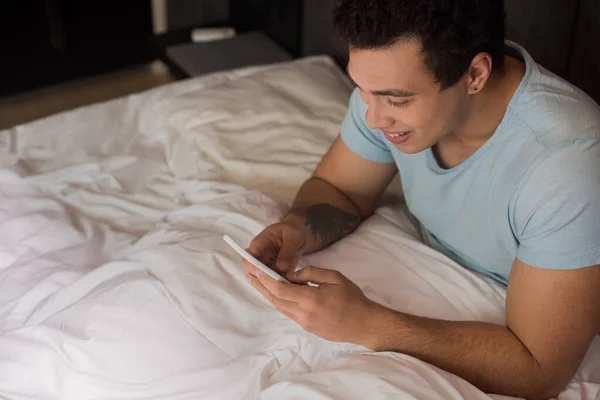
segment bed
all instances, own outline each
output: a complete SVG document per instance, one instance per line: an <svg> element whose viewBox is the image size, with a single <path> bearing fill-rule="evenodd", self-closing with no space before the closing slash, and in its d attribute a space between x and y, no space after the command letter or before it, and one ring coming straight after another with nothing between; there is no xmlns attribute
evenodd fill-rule
<svg viewBox="0 0 600 400"><path fill-rule="evenodd" d="M357 345L328 342L306 332L278 312L245 282L238 255L221 239L226 233L244 245L267 225L278 220L288 208L296 192L337 135L352 86L330 57L318 56L267 66L247 68L189 79L130 96L73 110L0 132L0 397L11 400L32 399L114 400L139 399L411 399L503 399L507 397L485 394L464 380L417 359L401 354L371 352ZM433 318L504 323L505 289L489 279L466 270L421 242L418 228L397 198L397 188L391 186L374 215L349 237L323 251L304 258L303 262L337 268L358 284L371 299L398 310ZM600 336L591 346L581 369L559 399L600 399Z"/></svg>

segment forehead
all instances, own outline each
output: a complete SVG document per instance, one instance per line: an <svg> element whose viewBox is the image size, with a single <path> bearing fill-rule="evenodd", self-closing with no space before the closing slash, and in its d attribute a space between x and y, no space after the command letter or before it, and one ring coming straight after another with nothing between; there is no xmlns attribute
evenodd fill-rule
<svg viewBox="0 0 600 400"><path fill-rule="evenodd" d="M420 44L415 40L398 41L391 47L380 49L351 49L350 54L348 72L353 80L365 91L374 91L392 89L400 89L417 92L425 90L436 85L434 78L424 63Z"/></svg>

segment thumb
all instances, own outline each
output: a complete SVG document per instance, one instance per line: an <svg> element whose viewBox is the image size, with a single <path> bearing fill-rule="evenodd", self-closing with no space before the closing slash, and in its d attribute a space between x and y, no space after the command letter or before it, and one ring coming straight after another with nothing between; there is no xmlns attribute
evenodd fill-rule
<svg viewBox="0 0 600 400"><path fill-rule="evenodd" d="M250 243L246 250L250 254L260 261L266 264L266 263L272 256L272 251L269 251L270 247L269 242L266 238L260 236L256 236Z"/></svg>
<svg viewBox="0 0 600 400"><path fill-rule="evenodd" d="M313 266L307 266L302 269L290 274L289 275L289 280L295 283L302 284L310 282L317 284L339 284L343 282L343 275L338 271L320 268Z"/></svg>

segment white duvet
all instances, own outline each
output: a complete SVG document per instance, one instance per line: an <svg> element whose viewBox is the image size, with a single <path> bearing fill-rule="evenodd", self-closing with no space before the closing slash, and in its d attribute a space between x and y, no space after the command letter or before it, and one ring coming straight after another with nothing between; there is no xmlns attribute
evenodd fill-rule
<svg viewBox="0 0 600 400"><path fill-rule="evenodd" d="M8 399L340 399L479 399L490 398L464 380L402 353L372 353L359 346L327 342L306 332L278 312L245 282L239 258L221 238L226 233L245 245L268 224L277 221L338 132L351 88L347 80L328 58L317 57L264 68L252 68L188 80L110 102L89 106L0 132L0 397ZM421 243L401 205L387 202L351 236L322 252L308 257L303 261L340 270L362 287L369 297L397 310L436 318L504 323L505 289L464 269ZM579 373L559 399L600 399L600 339L596 338Z"/></svg>

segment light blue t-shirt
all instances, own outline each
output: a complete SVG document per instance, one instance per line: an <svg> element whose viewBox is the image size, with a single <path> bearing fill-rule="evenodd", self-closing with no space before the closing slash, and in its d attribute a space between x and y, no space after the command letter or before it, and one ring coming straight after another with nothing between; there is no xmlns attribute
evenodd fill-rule
<svg viewBox="0 0 600 400"><path fill-rule="evenodd" d="M521 46L507 42L526 63L526 73L510 103L506 115L492 137L467 160L452 169L441 169L430 149L411 155L400 152L378 130L370 129L365 122L366 106L356 89L352 94L347 115L342 126L341 137L348 147L363 158L382 163L395 162L398 166L408 207L422 225L430 245L464 266L489 276L506 285L515 257L527 264L546 269L576 269L600 264L600 106L581 91L537 64Z"/></svg>

